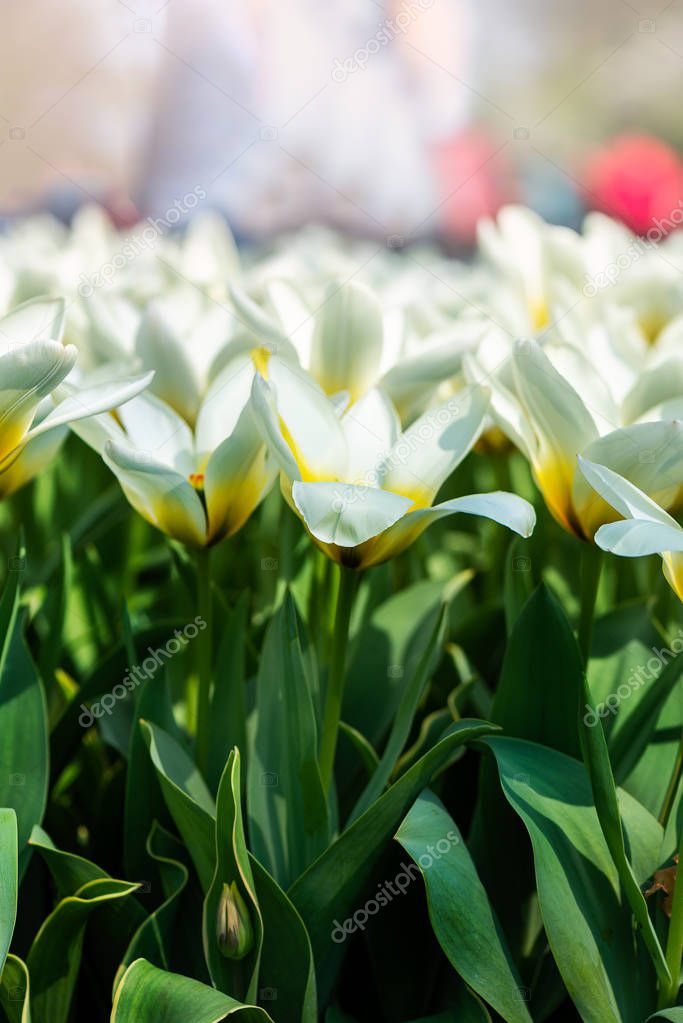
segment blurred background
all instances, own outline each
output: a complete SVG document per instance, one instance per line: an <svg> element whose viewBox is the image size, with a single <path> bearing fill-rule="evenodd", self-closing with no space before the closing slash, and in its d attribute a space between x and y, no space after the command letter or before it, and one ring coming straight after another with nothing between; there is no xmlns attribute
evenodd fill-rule
<svg viewBox="0 0 683 1023"><path fill-rule="evenodd" d="M679 107L683 74L683 0L577 0L562 4L535 0L290 0L66 0L25 0L5 7L0 42L0 214L5 219L46 209L67 220L78 206L95 200L105 205L120 226L181 208L188 193L202 196L198 206L222 210L239 239L260 239L306 223L325 223L362 236L438 239L457 249L471 244L476 219L509 201L524 201L553 221L577 225L585 208L601 208L643 231L653 217L667 215L683 195L683 123Z"/></svg>

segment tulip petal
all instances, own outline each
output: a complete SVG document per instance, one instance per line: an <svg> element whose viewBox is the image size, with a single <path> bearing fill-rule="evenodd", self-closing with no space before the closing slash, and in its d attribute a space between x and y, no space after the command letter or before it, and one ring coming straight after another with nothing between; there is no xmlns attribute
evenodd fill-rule
<svg viewBox="0 0 683 1023"><path fill-rule="evenodd" d="M236 532L246 521L270 488L277 474L277 465L269 456L256 423L253 409L248 405L243 411L234 430L216 449L210 456L205 471L204 488L207 510L210 542L214 542Z"/></svg>
<svg viewBox="0 0 683 1023"><path fill-rule="evenodd" d="M76 361L77 351L74 346L64 346L59 341L41 340L15 348L0 357L0 462L5 461L25 438L36 410L41 400L55 389L68 374Z"/></svg>
<svg viewBox="0 0 683 1023"><path fill-rule="evenodd" d="M515 386L520 399L525 407L537 436L537 449L532 463L536 481L552 513L570 531L579 531L573 520L572 489L577 455L598 437L598 431L591 416L579 395L554 367L548 358L535 342L526 341L516 344L513 359Z"/></svg>
<svg viewBox="0 0 683 1023"><path fill-rule="evenodd" d="M673 502L683 478L683 425L676 420L638 424L614 431L589 445L582 456L590 462L603 466L624 479L622 486L629 481L638 490L649 496L660 505L667 507ZM573 504L585 535L592 536L599 526L615 517L596 495L584 473L576 472L573 487ZM603 473L603 482L610 478L615 486L619 482ZM618 505L614 505L620 514L624 514Z"/></svg>
<svg viewBox="0 0 683 1023"><path fill-rule="evenodd" d="M639 488L616 472L605 466L579 456L579 463L581 471L588 482L601 497L625 518L649 521L670 527L679 528L675 520Z"/></svg>
<svg viewBox="0 0 683 1023"><path fill-rule="evenodd" d="M194 423L200 400L200 386L186 336L181 337L171 322L167 313L159 303L151 303L142 318L135 341L135 348L144 368L154 369L155 373L152 389L154 393L172 407L190 423Z"/></svg>
<svg viewBox="0 0 683 1023"><path fill-rule="evenodd" d="M39 297L27 301L17 306L0 320L0 356L17 347L18 344L26 344L34 341L45 340L61 341L64 329L65 309L64 298L55 298Z"/></svg>
<svg viewBox="0 0 683 1023"><path fill-rule="evenodd" d="M367 485L377 485L379 481L378 467L390 451L400 435L400 423L396 410L387 396L376 388L367 392L344 413L341 421L348 448L349 462L346 475L349 482Z"/></svg>
<svg viewBox="0 0 683 1023"><path fill-rule="evenodd" d="M248 352L242 351L226 364L210 386L203 400L198 413L195 432L197 453L201 454L212 451L228 437L232 434L243 411L249 400L255 372L254 364Z"/></svg>
<svg viewBox="0 0 683 1023"><path fill-rule="evenodd" d="M346 442L342 428L333 405L315 381L305 372L277 357L272 357L269 362L268 377L273 389L275 402L280 423L280 430L298 467L298 475L305 480L336 480L344 477L348 459Z"/></svg>
<svg viewBox="0 0 683 1023"><path fill-rule="evenodd" d="M602 549L621 556L630 557L638 557L672 551L683 551L683 530L675 523L671 525L644 519L627 519L601 526L595 534L595 543Z"/></svg>
<svg viewBox="0 0 683 1023"><path fill-rule="evenodd" d="M382 310L377 298L367 287L353 282L340 285L330 284L323 306L316 315L311 350L310 371L328 395L347 389L353 402L374 384L377 378L382 354L383 338Z"/></svg>
<svg viewBox="0 0 683 1023"><path fill-rule="evenodd" d="M28 436L33 437L59 426L104 413L122 406L146 388L153 378L153 372L121 379L108 381L82 388L64 387L65 398L59 402L46 418L29 432Z"/></svg>
<svg viewBox="0 0 683 1023"><path fill-rule="evenodd" d="M411 506L411 500L397 494L369 487L333 482L305 482L295 481L292 487L292 498L307 527L314 537L324 543L344 547L355 547L386 530L404 515Z"/></svg>
<svg viewBox="0 0 683 1023"><path fill-rule="evenodd" d="M400 436L382 464L381 471L383 488L407 496L417 505L423 507L429 506L440 487L474 445L482 430L489 405L490 393L478 385L472 385L455 395L445 403L425 413Z"/></svg>
<svg viewBox="0 0 683 1023"><path fill-rule="evenodd" d="M536 518L534 509L526 500L512 493L498 491L489 493L470 495L443 502L431 508L418 509L408 513L377 540L365 554L363 562L364 567L377 564L401 552L408 546L430 525L439 519L452 514L461 513L481 516L497 522L524 537L530 536L534 529Z"/></svg>
<svg viewBox="0 0 683 1023"><path fill-rule="evenodd" d="M297 480L301 478L299 468L290 448L282 433L273 389L269 385L258 373L253 379L251 392L253 409L256 423L264 441L281 471L290 480Z"/></svg>
<svg viewBox="0 0 683 1023"><path fill-rule="evenodd" d="M145 392L134 397L120 408L118 414L127 434L128 442L140 452L145 452L161 463L174 468L184 476L188 476L196 468L196 460L194 456L194 440L191 429L183 418L172 408L153 394Z"/></svg>
<svg viewBox="0 0 683 1023"><path fill-rule="evenodd" d="M461 370L465 353L474 347L482 333L482 325L476 321L470 324L457 324L448 334L447 339L441 336L427 340L413 353L401 359L384 374L378 385L387 393L405 421L422 411L429 398L442 383L456 376Z"/></svg>
<svg viewBox="0 0 683 1023"><path fill-rule="evenodd" d="M145 519L168 535L191 546L204 546L206 539L206 515L199 495L185 477L126 444L109 441L105 445L102 457L117 477L130 503Z"/></svg>

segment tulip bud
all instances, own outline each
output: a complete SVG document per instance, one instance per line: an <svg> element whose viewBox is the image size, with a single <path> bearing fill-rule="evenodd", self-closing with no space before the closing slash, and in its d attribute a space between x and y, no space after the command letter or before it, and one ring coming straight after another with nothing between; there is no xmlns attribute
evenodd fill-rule
<svg viewBox="0 0 683 1023"><path fill-rule="evenodd" d="M226 958L239 960L245 957L254 945L254 937L248 909L237 887L236 881L229 885L224 883L217 910L216 931L218 945L221 952Z"/></svg>

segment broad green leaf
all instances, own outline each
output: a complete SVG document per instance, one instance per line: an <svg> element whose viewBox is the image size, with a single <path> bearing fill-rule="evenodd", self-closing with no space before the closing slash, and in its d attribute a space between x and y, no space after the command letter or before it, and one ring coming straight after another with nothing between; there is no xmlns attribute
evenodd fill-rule
<svg viewBox="0 0 683 1023"><path fill-rule="evenodd" d="M525 604L508 642L500 680L495 696L491 717L507 734L537 742L573 756L581 755L576 722L576 712L581 691L582 665L579 649L568 621L559 603L547 587L541 584Z"/></svg>
<svg viewBox="0 0 683 1023"><path fill-rule="evenodd" d="M4 1011L9 1023L31 1023L32 1018L30 1007L30 983L28 970L24 962L17 956L9 954L5 962L0 979L0 1005Z"/></svg>
<svg viewBox="0 0 683 1023"><path fill-rule="evenodd" d="M503 600L507 633L511 634L524 606L533 593L533 577L531 571L531 562L525 550L526 541L519 537L514 537L509 546L506 557L504 569Z"/></svg>
<svg viewBox="0 0 683 1023"><path fill-rule="evenodd" d="M381 794L390 778L407 741L415 714L426 685L441 655L445 628L446 605L444 604L420 659L405 686L380 763L360 796L349 817L350 824L365 811Z"/></svg>
<svg viewBox="0 0 683 1023"><path fill-rule="evenodd" d="M50 695L53 691L55 670L59 667L62 654L63 640L68 600L73 582L73 569L71 548L68 534L62 534L60 570L58 577L49 587L42 611L47 623L47 634L41 643L39 662L41 674ZM52 710L52 699L50 705Z"/></svg>
<svg viewBox="0 0 683 1023"><path fill-rule="evenodd" d="M21 876L28 861L27 841L34 825L41 822L46 805L48 776L47 712L42 686L24 639L22 616L19 609L18 572L12 570L0 603L0 734L0 806L11 807L16 811L18 836L19 870Z"/></svg>
<svg viewBox="0 0 683 1023"><path fill-rule="evenodd" d="M495 730L495 726L483 721L464 720L453 725L448 734L409 769L309 867L290 889L289 895L300 914L308 931L316 960L316 973L321 1003L326 1002L343 953L341 946L332 939L333 930L360 906L364 892L371 883L382 854L408 808L435 775L450 762L464 744Z"/></svg>
<svg viewBox="0 0 683 1023"><path fill-rule="evenodd" d="M86 951L89 964L103 990L109 991L121 958L133 935L147 917L145 911L135 898L118 901L116 913L103 912L97 916L97 926L90 935ZM28 845L37 850L49 870L60 900L76 895L83 887L94 881L112 880L107 872L91 861L76 854L58 849L47 834L40 827L34 827ZM126 883L118 880L118 884Z"/></svg>
<svg viewBox="0 0 683 1023"><path fill-rule="evenodd" d="M683 667L683 651L665 665L659 674L644 687L640 700L616 732L610 746L615 776L620 781L624 781L635 767L652 739L660 714L670 696L679 685ZM623 682L626 690L630 689L629 682ZM683 695L679 689L679 696L683 702ZM619 687L615 695L619 699Z"/></svg>
<svg viewBox="0 0 683 1023"><path fill-rule="evenodd" d="M263 925L250 864L243 824L240 788L240 752L235 748L230 754L219 785L217 800L214 846L215 850L213 878L204 902L203 923L203 940L205 957L212 981L217 988L251 1002L257 998L260 954L263 937ZM229 887L236 884L251 922L254 945L244 958L237 960L224 957L219 947L217 937L217 922L219 902L225 885Z"/></svg>
<svg viewBox="0 0 683 1023"><path fill-rule="evenodd" d="M85 927L90 914L106 905L128 897L137 890L137 885L109 879L99 879L87 883L73 895L62 899L43 923L28 953L27 964L32 986L31 1007L35 1023L67 1023L81 959Z"/></svg>
<svg viewBox="0 0 683 1023"><path fill-rule="evenodd" d="M47 833L42 828L35 826L28 843L39 851L49 870L55 883L59 899L72 895L86 884L94 880L108 879L110 875L96 864L79 855L61 850L56 847Z"/></svg>
<svg viewBox="0 0 683 1023"><path fill-rule="evenodd" d="M609 852L595 810L589 779L582 763L555 751L521 740L497 736L482 740L494 753L504 794L527 828L533 848L540 909L551 950L570 995L584 1023L640 1023L653 1003L655 988L654 972L641 942L634 943L631 911L621 895L618 874ZM634 873L639 883L643 883L659 865L662 831L655 819L625 792L619 792L619 806L629 842Z"/></svg>
<svg viewBox="0 0 683 1023"><path fill-rule="evenodd" d="M653 1023L658 1020L663 1021L668 1021L668 1023L683 1023L683 1007L676 1008L672 1008L660 1011L648 1018L646 1023Z"/></svg>
<svg viewBox="0 0 683 1023"><path fill-rule="evenodd" d="M247 805L252 853L282 885L291 884L326 847L329 839L328 811L317 760L318 738L314 700L314 690L301 634L301 624L291 595L287 594L283 603L271 620L266 635L259 671L256 706L253 722L253 735L247 783Z"/></svg>
<svg viewBox="0 0 683 1023"><path fill-rule="evenodd" d="M143 958L165 970L170 966L168 954L175 924L178 900L188 881L188 868L175 857L176 840L158 824L155 819L146 843L148 855L156 862L165 900L141 924L133 936L124 955L115 980L115 987L126 968L137 959Z"/></svg>
<svg viewBox="0 0 683 1023"><path fill-rule="evenodd" d="M143 878L148 864L148 844L150 822L156 820L165 826L171 821L139 722L141 718L155 724L179 742L181 734L175 723L168 689L166 672L163 670L136 691L133 717L136 726L131 729L127 758L126 785L124 809L124 834L123 838L125 870L128 877Z"/></svg>
<svg viewBox="0 0 683 1023"><path fill-rule="evenodd" d="M212 706L209 760L207 780L211 791L216 791L226 762L228 752L235 746L239 749L243 762L242 774L243 780L247 769L245 652L249 601L247 592L243 592L235 607L228 614L223 628L215 666Z"/></svg>
<svg viewBox="0 0 683 1023"><path fill-rule="evenodd" d="M613 861L616 867L623 891L641 931L644 944L648 950L661 984L669 984L671 980L668 968L644 899L627 853L616 788L604 732L598 717L591 726L584 716L581 723L582 734L581 738L585 765L588 772L599 822ZM587 679L583 679L583 706L594 709Z"/></svg>
<svg viewBox="0 0 683 1023"><path fill-rule="evenodd" d="M221 1023L225 1020L234 1020L238 1023L272 1023L272 1019L264 1010L257 1007L242 1005L230 997L195 980L158 969L143 959L139 959L130 966L121 979L115 995L110 1023L190 1023Z"/></svg>
<svg viewBox="0 0 683 1023"><path fill-rule="evenodd" d="M215 815L215 804L196 766L189 756L169 734L151 722L141 721L140 725L169 811L192 857L203 891L207 892L213 876L215 851L213 819Z"/></svg>
<svg viewBox="0 0 683 1023"><path fill-rule="evenodd" d="M578 644L563 610L550 590L543 583L534 592L522 609L508 642L490 717L509 735L537 742L580 757L577 720L583 670ZM507 936L514 955L520 954L525 929L524 906L533 888L533 869L526 836L523 827L502 796L494 765L486 757L481 764L479 794L472 833L472 849L482 880ZM499 851L503 847L506 851L507 871L500 871ZM514 887L507 882L511 872L518 880Z"/></svg>
<svg viewBox="0 0 683 1023"><path fill-rule="evenodd" d="M525 1002L525 989L515 967L496 918L458 828L438 798L428 791L420 796L404 819L395 837L412 858L423 877L430 918L435 935L448 959L463 979L509 1023L532 1023Z"/></svg>
<svg viewBox="0 0 683 1023"><path fill-rule="evenodd" d="M14 810L7 808L0 808L0 973L4 965L13 935L17 912L18 868L17 822Z"/></svg>
<svg viewBox="0 0 683 1023"><path fill-rule="evenodd" d="M372 612L360 631L348 668L342 716L347 723L357 728L375 747L379 746L392 722L404 688L404 679L412 676L434 629L443 602L444 588L442 583L423 581L413 585L392 596ZM373 679L373 684L368 686L368 679Z"/></svg>
<svg viewBox="0 0 683 1023"><path fill-rule="evenodd" d="M316 987L311 943L301 917L288 897L256 859L250 857L257 896L263 920L264 932L259 975L259 1002L273 1001L273 1010L279 1023L315 1023L318 1017L316 1001ZM288 951L285 957L282 953L283 948Z"/></svg>

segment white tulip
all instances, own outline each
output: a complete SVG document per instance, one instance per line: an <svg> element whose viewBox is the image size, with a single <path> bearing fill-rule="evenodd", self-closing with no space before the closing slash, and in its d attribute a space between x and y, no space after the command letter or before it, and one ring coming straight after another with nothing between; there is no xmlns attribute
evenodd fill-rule
<svg viewBox="0 0 683 1023"><path fill-rule="evenodd" d="M267 380L258 375L253 382L254 409L264 435L279 466L284 496L304 523L316 543L331 559L358 569L380 563L401 552L434 520L459 512L492 518L526 537L532 532L535 518L531 505L515 495L501 492L465 496L431 506L440 487L473 446L481 432L489 401L487 392L477 386L462 392L445 404L427 412L402 433L398 416L386 394L374 388L341 413L316 382L299 368L273 355L267 364Z"/></svg>

